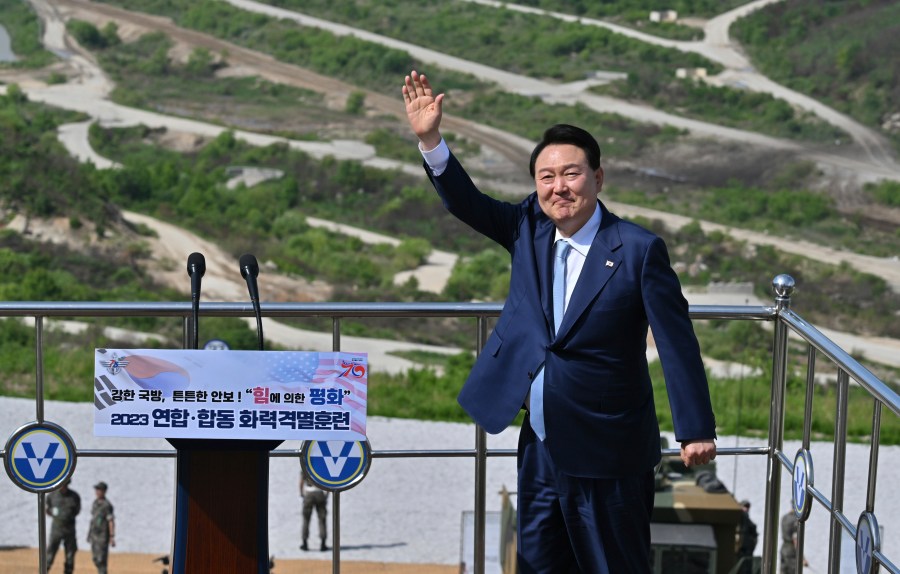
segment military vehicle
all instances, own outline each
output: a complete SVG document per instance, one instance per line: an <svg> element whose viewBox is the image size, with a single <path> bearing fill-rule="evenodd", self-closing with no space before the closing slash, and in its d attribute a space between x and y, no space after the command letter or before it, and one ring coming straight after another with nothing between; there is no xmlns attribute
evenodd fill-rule
<svg viewBox="0 0 900 574"><path fill-rule="evenodd" d="M741 505L716 477L715 463L688 469L678 458L664 458L657 472L655 504L651 520L651 541L654 574L731 574L738 571L737 555L739 527L743 513ZM755 571L752 561L740 570L749 574Z"/></svg>

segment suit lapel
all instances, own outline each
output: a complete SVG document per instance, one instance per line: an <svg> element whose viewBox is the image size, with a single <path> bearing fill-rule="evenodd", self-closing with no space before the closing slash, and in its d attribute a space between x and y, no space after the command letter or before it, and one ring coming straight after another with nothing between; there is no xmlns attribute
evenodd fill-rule
<svg viewBox="0 0 900 574"><path fill-rule="evenodd" d="M551 265L552 255L552 245L555 233L555 227L550 219L544 216L539 219L535 229L534 242L535 258L538 271L538 276L541 304L545 317L546 323L549 327L551 334L553 329L552 302L552 269Z"/></svg>
<svg viewBox="0 0 900 574"><path fill-rule="evenodd" d="M618 228L619 218L608 212L601 203L602 214L601 225L593 240L579 278L568 305L557 337L563 337L603 289L621 263L621 258L616 252L622 244Z"/></svg>

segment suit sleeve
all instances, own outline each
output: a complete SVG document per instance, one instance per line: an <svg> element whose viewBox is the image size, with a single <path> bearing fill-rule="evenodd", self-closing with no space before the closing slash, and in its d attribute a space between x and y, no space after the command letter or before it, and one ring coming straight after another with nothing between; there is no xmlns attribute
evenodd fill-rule
<svg viewBox="0 0 900 574"><path fill-rule="evenodd" d="M503 246L511 252L518 233L518 225L525 212L524 204L517 205L495 199L481 192L472 181L452 152L447 167L440 176L433 176L426 164L425 170L445 207L450 213L475 230Z"/></svg>
<svg viewBox="0 0 900 574"><path fill-rule="evenodd" d="M647 250L642 271L642 295L649 322L662 364L674 425L676 441L716 438L714 415L712 409L705 369L702 362L699 346L688 312L688 304L682 293L680 283L671 265L665 243L657 236L650 244Z"/></svg>

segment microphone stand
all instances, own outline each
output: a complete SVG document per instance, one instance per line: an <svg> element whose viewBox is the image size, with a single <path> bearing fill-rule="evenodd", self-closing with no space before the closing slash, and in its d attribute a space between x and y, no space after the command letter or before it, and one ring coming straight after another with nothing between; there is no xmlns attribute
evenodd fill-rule
<svg viewBox="0 0 900 574"><path fill-rule="evenodd" d="M170 573L175 574L191 574L202 572L221 574L264 574L271 571L268 549L268 508L269 452L283 441L243 439L174 439L167 439L177 449L175 513ZM249 254L241 257L241 272L247 282L257 319L259 350L263 349L261 314L256 280L258 265L255 257ZM187 269L192 278L194 313L194 346L197 346L197 322L200 273L194 253Z"/></svg>
<svg viewBox="0 0 900 574"><path fill-rule="evenodd" d="M259 268L257 260L254 255L247 253L240 257L239 264L241 273L247 283L251 301L254 311L256 319L258 340L258 350L264 350L263 330L257 282L256 278L259 272Z"/></svg>
<svg viewBox="0 0 900 574"><path fill-rule="evenodd" d="M187 270L188 274L191 278L192 287L191 291L192 299L192 321L191 344L191 349L198 349L199 341L199 304L201 279L205 272L205 259L203 255L197 252L189 254L187 262Z"/></svg>

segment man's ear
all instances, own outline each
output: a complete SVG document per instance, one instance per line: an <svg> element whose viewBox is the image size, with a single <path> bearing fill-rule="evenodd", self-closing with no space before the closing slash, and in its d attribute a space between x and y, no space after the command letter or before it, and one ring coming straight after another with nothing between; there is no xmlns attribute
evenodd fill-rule
<svg viewBox="0 0 900 574"><path fill-rule="evenodd" d="M598 190L598 194L602 189L604 178L604 172L602 167L598 167L595 172L595 176L597 184Z"/></svg>

